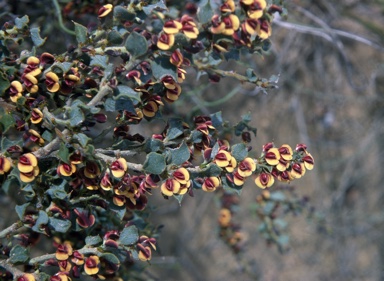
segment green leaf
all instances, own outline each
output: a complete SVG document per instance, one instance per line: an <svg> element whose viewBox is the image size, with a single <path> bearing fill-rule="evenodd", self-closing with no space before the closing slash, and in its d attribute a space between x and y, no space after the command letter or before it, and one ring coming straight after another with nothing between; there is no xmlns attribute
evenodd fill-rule
<svg viewBox="0 0 384 281"><path fill-rule="evenodd" d="M220 175L222 171L222 169L215 164L213 163L211 163L208 165L203 169L199 172L198 171L198 176L205 177L207 177L216 176L216 177Z"/></svg>
<svg viewBox="0 0 384 281"><path fill-rule="evenodd" d="M165 159L163 155L154 152L150 152L152 153L147 154L146 159L143 165L143 168L146 173L151 174L159 175L160 174L165 170L166 166Z"/></svg>
<svg viewBox="0 0 384 281"><path fill-rule="evenodd" d="M152 139L148 139L148 140L145 144L145 152L149 153L150 152L160 152L164 150L164 145L163 141L156 139L150 138Z"/></svg>
<svg viewBox="0 0 384 281"><path fill-rule="evenodd" d="M253 69L252 68L248 68L246 71L246 75L249 81L252 82L256 82L258 79L257 75L255 74Z"/></svg>
<svg viewBox="0 0 384 281"><path fill-rule="evenodd" d="M78 107L71 107L70 112L69 110L70 125L71 127L75 127L80 125L85 119L85 117L83 111Z"/></svg>
<svg viewBox="0 0 384 281"><path fill-rule="evenodd" d="M20 245L16 245L11 249L10 254L9 261L11 264L26 263L29 259L29 254L28 249L23 247Z"/></svg>
<svg viewBox="0 0 384 281"><path fill-rule="evenodd" d="M36 27L30 29L31 38L34 45L34 46L38 47L42 46L45 42L47 38L45 36L44 40L40 35L40 28Z"/></svg>
<svg viewBox="0 0 384 281"><path fill-rule="evenodd" d="M176 80L177 82L177 67L171 63L170 64L169 57L162 56L160 56L151 61L151 67L153 76L157 79L160 80L166 76L171 76L175 82Z"/></svg>
<svg viewBox="0 0 384 281"><path fill-rule="evenodd" d="M174 149L170 149L171 159L171 164L177 165L178 166L182 164L187 161L190 157L190 152L185 142L183 142L178 148Z"/></svg>
<svg viewBox="0 0 384 281"><path fill-rule="evenodd" d="M53 135L49 130L45 130L42 135L41 135L44 140L48 142L51 142L53 139Z"/></svg>
<svg viewBox="0 0 384 281"><path fill-rule="evenodd" d="M39 212L38 218L35 223L35 224L32 228L33 231L45 234L45 230L40 228L43 227L41 226L48 224L49 220L47 213L41 210Z"/></svg>
<svg viewBox="0 0 384 281"><path fill-rule="evenodd" d="M3 108L0 107L0 125L2 125L0 128L0 132L4 133L9 130L13 125L14 127L15 121L13 117L10 113L6 113Z"/></svg>
<svg viewBox="0 0 384 281"><path fill-rule="evenodd" d="M134 99L138 101L140 101L140 94L132 89L131 87L123 85L118 85L117 88L119 93L118 94L115 98L116 99L125 98L129 98Z"/></svg>
<svg viewBox="0 0 384 281"><path fill-rule="evenodd" d="M175 197L181 207L181 203L183 199L185 194L184 195L180 195L174 194L173 197Z"/></svg>
<svg viewBox="0 0 384 281"><path fill-rule="evenodd" d="M75 28L76 39L79 44L83 44L86 43L88 36L88 31L86 27L78 23L74 22Z"/></svg>
<svg viewBox="0 0 384 281"><path fill-rule="evenodd" d="M23 28L28 26L29 21L29 17L26 15L21 18L16 18L15 21L15 26L19 29L23 29Z"/></svg>
<svg viewBox="0 0 384 281"><path fill-rule="evenodd" d="M146 15L149 15L154 11L152 10L165 11L167 10L167 8L165 4L164 1L159 1L155 4L148 5L143 7L143 10Z"/></svg>
<svg viewBox="0 0 384 281"><path fill-rule="evenodd" d="M114 149L125 150L133 150L133 151L138 149L145 145L144 144L136 141L132 141L127 139L122 139L122 140L112 145L113 150Z"/></svg>
<svg viewBox="0 0 384 281"><path fill-rule="evenodd" d="M142 35L136 32L132 32L128 37L125 44L125 47L131 55L135 58L136 58L143 55L147 52L148 46L148 44L146 38Z"/></svg>
<svg viewBox="0 0 384 281"><path fill-rule="evenodd" d="M86 134L80 133L78 133L73 136L73 139L77 140L82 147L86 147L87 145L92 139L85 135Z"/></svg>
<svg viewBox="0 0 384 281"><path fill-rule="evenodd" d="M73 65L73 63L69 62L65 62L61 63L59 62L55 62L51 67L52 71L56 73L63 74L67 73L71 68Z"/></svg>
<svg viewBox="0 0 384 281"><path fill-rule="evenodd" d="M29 201L34 199L34 198L36 194L31 184L28 184L24 187L20 189L25 192L24 195L26 199L27 200Z"/></svg>
<svg viewBox="0 0 384 281"><path fill-rule="evenodd" d="M121 6L115 6L113 11L113 15L117 20L124 21L132 21L135 19L136 15L137 14L129 12L126 8L125 8Z"/></svg>
<svg viewBox="0 0 384 281"><path fill-rule="evenodd" d="M69 197L69 194L66 192L65 187L67 185L67 181L63 180L60 185L54 185L52 186L46 191L49 196L53 199L57 199L64 200Z"/></svg>
<svg viewBox="0 0 384 281"><path fill-rule="evenodd" d="M94 236L88 236L85 238L85 242L87 246L96 246L102 243L103 239L102 241L102 238L98 235Z"/></svg>
<svg viewBox="0 0 384 281"><path fill-rule="evenodd" d="M220 111L213 114L210 114L212 125L217 129L223 128L222 127L223 121L222 116L222 112Z"/></svg>
<svg viewBox="0 0 384 281"><path fill-rule="evenodd" d="M91 62L90 61L90 66L97 66L102 68L103 69L107 68L108 62L108 56L102 55L95 55L94 57L93 55Z"/></svg>
<svg viewBox="0 0 384 281"><path fill-rule="evenodd" d="M58 158L65 163L69 164L70 163L69 156L69 150L65 143L62 142L61 141L59 150L57 154Z"/></svg>
<svg viewBox="0 0 384 281"><path fill-rule="evenodd" d="M129 98L118 98L120 99L116 99L115 108L115 110L125 110L132 113L136 114L136 111L133 103L131 99Z"/></svg>
<svg viewBox="0 0 384 281"><path fill-rule="evenodd" d="M26 203L22 205L16 205L15 209L18 216L20 220L24 220L24 215L27 208L30 204L31 203Z"/></svg>
<svg viewBox="0 0 384 281"><path fill-rule="evenodd" d="M176 118L171 118L168 123L169 127L167 131L166 138L167 141L175 139L183 134L184 132L182 121L182 119Z"/></svg>
<svg viewBox="0 0 384 281"><path fill-rule="evenodd" d="M20 185L19 181L18 181L16 176L14 176L8 175L6 179L0 186L2 190L3 190L5 194L9 195L11 190L16 187L20 186ZM15 168L11 173L16 170Z"/></svg>
<svg viewBox="0 0 384 281"><path fill-rule="evenodd" d="M11 84L7 77L7 74L3 71L0 68L0 95L1 97L10 86Z"/></svg>
<svg viewBox="0 0 384 281"><path fill-rule="evenodd" d="M137 227L133 225L131 225L129 226L124 228L120 234L119 242L123 245L125 245L126 246L135 244L138 240L139 239L139 235Z"/></svg>
<svg viewBox="0 0 384 281"><path fill-rule="evenodd" d="M67 233L69 230L72 224L71 221L67 220L59 219L52 217L50 217L49 220L49 224L53 227L55 231L62 233Z"/></svg>
<svg viewBox="0 0 384 281"><path fill-rule="evenodd" d="M120 33L116 30L111 30L108 34L107 38L109 46L110 45L119 45L123 42L123 38Z"/></svg>
<svg viewBox="0 0 384 281"><path fill-rule="evenodd" d="M105 253L101 255L100 258L108 262L109 263L116 265L119 265L120 263L119 259L114 254L110 253Z"/></svg>
<svg viewBox="0 0 384 281"><path fill-rule="evenodd" d="M112 98L107 98L104 104L104 107L107 112L114 112L116 110L115 107L116 101Z"/></svg>
<svg viewBox="0 0 384 281"><path fill-rule="evenodd" d="M211 19L214 13L211 5L210 0L206 0L201 2L197 15L198 18L201 24L205 24L211 21Z"/></svg>
<svg viewBox="0 0 384 281"><path fill-rule="evenodd" d="M247 157L248 153L248 149L246 145L242 143L240 143L232 146L231 151L232 156L239 162L243 160Z"/></svg>

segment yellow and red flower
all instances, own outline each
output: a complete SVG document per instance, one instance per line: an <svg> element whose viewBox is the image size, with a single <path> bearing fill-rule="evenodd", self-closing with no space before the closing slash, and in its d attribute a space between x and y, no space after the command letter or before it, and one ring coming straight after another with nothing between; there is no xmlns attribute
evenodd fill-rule
<svg viewBox="0 0 384 281"><path fill-rule="evenodd" d="M48 91L53 93L58 91L60 89L59 78L54 72L47 72L45 76L46 78L45 83Z"/></svg>
<svg viewBox="0 0 384 281"><path fill-rule="evenodd" d="M0 157L0 175L4 175L6 173L10 171L11 167L11 162L8 158L1 156Z"/></svg>
<svg viewBox="0 0 384 281"><path fill-rule="evenodd" d="M37 108L33 108L31 112L31 115L30 119L32 124L36 124L40 123L43 119L43 115L44 116L42 112Z"/></svg>
<svg viewBox="0 0 384 281"><path fill-rule="evenodd" d="M72 255L73 251L73 249L71 244L69 241L65 241L63 244L59 244L57 247L57 249L55 255L56 259L60 261L65 260L66 260Z"/></svg>
<svg viewBox="0 0 384 281"><path fill-rule="evenodd" d="M238 171L239 175L243 177L247 177L251 175L256 169L256 164L254 160L252 158L248 157L247 157L239 163L238 167Z"/></svg>
<svg viewBox="0 0 384 281"><path fill-rule="evenodd" d="M147 261L151 259L152 253L151 248L148 246L143 246L142 244L138 243L137 246L138 252L138 256L139 260L143 261Z"/></svg>
<svg viewBox="0 0 384 281"><path fill-rule="evenodd" d="M308 170L312 170L314 166L314 160L311 154L308 153L308 154L303 157L302 159L304 163L305 168Z"/></svg>
<svg viewBox="0 0 384 281"><path fill-rule="evenodd" d="M64 176L68 177L72 175L72 174L76 172L76 166L72 163L70 164L63 163L59 165L57 169L57 174L60 176Z"/></svg>
<svg viewBox="0 0 384 281"><path fill-rule="evenodd" d="M11 86L9 90L9 92L10 98L12 102L16 103L19 98L21 97L24 90L23 86L20 82L15 80L11 82Z"/></svg>
<svg viewBox="0 0 384 281"><path fill-rule="evenodd" d="M267 4L265 0L255 0L251 2L253 3L248 4L248 5L244 3L244 2L248 2L249 3L251 1L241 1L246 5L247 5L246 10L247 8L247 13L248 17L254 19L258 19L262 17L265 7L266 9Z"/></svg>
<svg viewBox="0 0 384 281"><path fill-rule="evenodd" d="M173 20L168 20L168 21L164 23L163 30L166 34L172 35L176 34L181 30L182 26L182 25L179 21Z"/></svg>
<svg viewBox="0 0 384 281"><path fill-rule="evenodd" d="M157 45L157 47L161 50L168 50L173 46L175 42L175 38L173 34L168 34L164 32L161 32L158 38Z"/></svg>
<svg viewBox="0 0 384 281"><path fill-rule="evenodd" d="M268 20L264 19L259 19L258 22L257 33L260 38L264 40L270 37L272 32L272 28L270 23Z"/></svg>
<svg viewBox="0 0 384 281"><path fill-rule="evenodd" d="M111 164L110 168L111 172L114 177L119 178L123 177L128 168L128 166L126 160L123 158L119 158Z"/></svg>
<svg viewBox="0 0 384 281"><path fill-rule="evenodd" d="M265 160L269 165L274 166L278 164L279 163L280 155L280 154L277 148L270 148L265 154Z"/></svg>
<svg viewBox="0 0 384 281"><path fill-rule="evenodd" d="M100 265L100 261L99 257L95 255L90 255L85 261L84 266L84 270L87 275L94 275L98 273L99 271Z"/></svg>
<svg viewBox="0 0 384 281"><path fill-rule="evenodd" d="M221 184L221 179L218 177L207 177L209 178L205 178L204 181L202 185L202 189L207 192L212 192L216 190Z"/></svg>
<svg viewBox="0 0 384 281"><path fill-rule="evenodd" d="M293 178L298 179L302 177L305 173L306 171L304 163L296 163L298 162L291 164L291 170L290 172Z"/></svg>
<svg viewBox="0 0 384 281"><path fill-rule="evenodd" d="M182 167L173 172L173 178L181 184L183 185L188 183L190 180L190 175L187 169Z"/></svg>
<svg viewBox="0 0 384 281"><path fill-rule="evenodd" d="M197 39L198 35L199 35L199 31L196 24L193 19L193 18L187 15L183 15L181 19L180 19L182 26L181 30L183 34L187 37L191 39Z"/></svg>
<svg viewBox="0 0 384 281"><path fill-rule="evenodd" d="M161 186L161 192L166 196L171 196L179 193L181 186L180 182L175 179L168 179L164 181Z"/></svg>
<svg viewBox="0 0 384 281"><path fill-rule="evenodd" d="M274 181L274 177L271 174L263 172L256 177L255 182L256 185L261 188L264 189L273 185Z"/></svg>
<svg viewBox="0 0 384 281"><path fill-rule="evenodd" d="M36 157L31 153L28 153L21 156L20 156L19 160L18 165L17 165L20 172L20 180L25 183L28 183L34 180L35 178L39 173L38 162Z"/></svg>
<svg viewBox="0 0 384 281"><path fill-rule="evenodd" d="M234 32L238 30L240 26L240 22L239 19L236 15L232 14L229 15L225 17L222 17L222 21L224 24L224 30L221 32L222 34L231 36L235 33Z"/></svg>
<svg viewBox="0 0 384 281"><path fill-rule="evenodd" d="M293 152L291 147L287 144L283 144L278 150L282 159L287 160L287 161L292 160L293 156Z"/></svg>
<svg viewBox="0 0 384 281"><path fill-rule="evenodd" d="M113 7L113 5L111 4L107 4L105 5L104 5L99 9L98 14L98 18L101 18L106 16L112 11Z"/></svg>
<svg viewBox="0 0 384 281"><path fill-rule="evenodd" d="M222 167L226 167L231 164L232 155L228 151L224 150L219 150L214 159L214 163L215 162L217 166Z"/></svg>

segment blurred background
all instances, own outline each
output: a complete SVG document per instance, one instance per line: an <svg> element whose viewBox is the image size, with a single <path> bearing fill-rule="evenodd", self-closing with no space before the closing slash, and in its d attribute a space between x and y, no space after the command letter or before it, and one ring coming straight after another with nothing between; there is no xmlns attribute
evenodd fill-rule
<svg viewBox="0 0 384 281"><path fill-rule="evenodd" d="M237 89L238 82L227 78L203 90L200 94L205 100L212 100L235 89L237 93L230 101L219 106L201 109L206 113L222 111L224 118L234 124L239 121L241 115L251 112L252 120L250 124L258 129L257 137L252 140L253 149L259 156L263 144L272 141L278 146L285 143L294 147L298 143L305 143L315 160L315 168L302 178L291 183L297 195L309 198L309 210L295 216L289 213L284 219L289 223L285 230L290 237L288 250L281 254L276 246L267 242L258 231L260 221L252 210L260 191L251 180L247 183L238 199L239 203L234 219L242 228L241 252L235 253L220 239L217 222L221 203L215 194L196 192L194 197L185 198L180 207L176 200L165 200L156 192L150 200L157 209L150 218L155 225L164 225L159 240L159 251L154 257L145 276L149 280L197 280L324 281L332 280L349 281L384 281L384 172L384 44L384 0L371 0L311 1L284 1L289 14L287 18L276 18L272 32L272 49L262 57L255 55L243 55L238 63L229 62L224 68L242 71L251 66L259 77L279 75L278 88L265 94L246 84ZM32 9L25 8L33 2L26 1L7 1L0 3L0 9L9 9L19 15L29 14L31 18L35 17L43 32L50 33L44 27L44 22L39 22L40 15L47 12L54 20L55 15L50 4L35 3ZM57 46L56 53L62 52L72 39L63 35L64 44ZM202 82L192 80L197 84L191 84L189 91ZM0 225L9 225L5 217ZM2 206L8 206L5 198ZM192 69L187 72L195 76Z"/></svg>

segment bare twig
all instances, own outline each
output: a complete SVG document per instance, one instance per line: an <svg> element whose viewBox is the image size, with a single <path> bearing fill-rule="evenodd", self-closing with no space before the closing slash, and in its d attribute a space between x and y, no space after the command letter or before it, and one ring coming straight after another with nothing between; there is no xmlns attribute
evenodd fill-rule
<svg viewBox="0 0 384 281"><path fill-rule="evenodd" d="M3 238L4 238L9 235L15 232L24 225L19 221L17 222L16 222L10 226L0 232L0 239Z"/></svg>

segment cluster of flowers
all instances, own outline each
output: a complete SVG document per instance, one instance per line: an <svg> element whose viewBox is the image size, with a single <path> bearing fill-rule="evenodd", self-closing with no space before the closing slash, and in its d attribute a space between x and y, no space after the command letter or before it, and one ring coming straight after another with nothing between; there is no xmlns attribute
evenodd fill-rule
<svg viewBox="0 0 384 281"><path fill-rule="evenodd" d="M211 33L216 34L230 35L237 44L251 47L252 41L256 38L263 40L271 36L272 29L271 28L271 13L275 11L277 7L273 5L266 11L267 4L265 0L240 0L240 5L246 16L242 23L239 18L235 13L236 9L236 5L234 0L227 0L221 5L220 9L221 15L214 15L211 20L212 25L210 29ZM214 48L220 52L226 52L227 50L225 46L221 44L214 44Z"/></svg>
<svg viewBox="0 0 384 281"><path fill-rule="evenodd" d="M285 144L278 148L272 143L268 143L263 146L263 152L261 157L258 161L259 165L261 168L259 175L256 177L255 182L257 186L263 189L272 186L275 180L275 179L286 183L300 178L305 174L306 170L312 170L314 165L314 160L311 154L307 150L307 146L304 144L298 144L293 152L292 148L289 145Z"/></svg>

